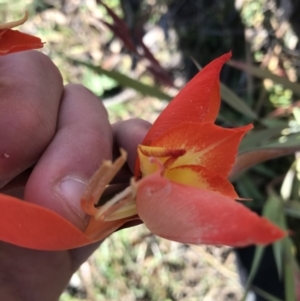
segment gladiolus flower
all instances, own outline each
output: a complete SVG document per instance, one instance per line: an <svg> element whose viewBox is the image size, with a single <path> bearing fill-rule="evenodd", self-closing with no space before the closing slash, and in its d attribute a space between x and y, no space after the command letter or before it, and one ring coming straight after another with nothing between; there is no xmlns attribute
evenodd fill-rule
<svg viewBox="0 0 300 301"><path fill-rule="evenodd" d="M112 163L106 160L92 178L82 198L82 208L90 217L89 224L83 233L69 222L51 210L5 195L0 195L0 240L28 248L47 250L63 250L85 245L106 237L128 221L139 217L153 233L165 238L185 243L223 244L233 246L243 246L251 244L268 244L284 237L287 233L264 218L260 217L235 200L239 198L227 177L234 163L240 141L247 131L251 129L252 125L231 129L222 128L214 124L220 105L219 73L224 63L230 58L230 54L225 54L209 64L192 79L172 101L155 122L138 148L138 156L135 172L136 181L132 180L131 186L126 189L102 206L95 207L106 187L126 160L126 153L121 150L121 157Z"/></svg>
<svg viewBox="0 0 300 301"><path fill-rule="evenodd" d="M42 48L43 44L39 38L11 29L22 24L26 22L28 18L28 14L26 11L23 18L19 20L7 23L0 24L0 55L5 55L11 53L34 49Z"/></svg>
<svg viewBox="0 0 300 301"><path fill-rule="evenodd" d="M135 172L137 177L143 177L137 188L136 206L138 214L150 231L164 238L185 243L223 244L233 246L243 246L251 244L268 244L285 236L287 234L264 218L260 217L234 200L239 198L232 185L227 179L229 173L234 163L240 141L247 131L251 129L252 125L231 129L222 128L214 124L220 105L219 73L223 65L230 57L232 53L228 53L213 61L197 74L172 101L168 107L163 111L147 134L143 142L138 148L138 159Z"/></svg>

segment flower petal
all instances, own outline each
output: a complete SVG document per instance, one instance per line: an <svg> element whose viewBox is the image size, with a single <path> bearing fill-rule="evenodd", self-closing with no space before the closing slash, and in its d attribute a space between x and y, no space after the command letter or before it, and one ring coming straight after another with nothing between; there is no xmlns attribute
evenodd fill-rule
<svg viewBox="0 0 300 301"><path fill-rule="evenodd" d="M211 123L190 123L186 122L174 127L159 138L152 142L151 146L156 147L163 147L169 149L182 149L186 150L186 153L178 158L170 167L175 167L183 165L200 165L214 172L226 177L230 171L234 163L240 141L247 131L251 129L254 126L250 125L238 128L228 129L220 127Z"/></svg>
<svg viewBox="0 0 300 301"><path fill-rule="evenodd" d="M219 76L222 67L225 62L230 59L232 53L227 53L216 59L207 65L184 87L159 116L147 134L142 144L147 145L151 145L151 141L156 139L170 129L180 123L189 121L192 122L209 122L213 123L217 117L220 105L220 99Z"/></svg>
<svg viewBox="0 0 300 301"><path fill-rule="evenodd" d="M139 180L137 188L137 212L150 231L164 238L184 243L201 244L222 244L232 246L244 246L252 244L268 244L284 237L287 233L271 223L266 219L260 217L242 205L223 195L213 192L175 183L168 180L156 173Z"/></svg>
<svg viewBox="0 0 300 301"><path fill-rule="evenodd" d="M233 199L238 199L239 197L235 191L233 186L227 179L223 177L218 174L212 172L201 166L189 165L181 166L166 170L164 174L165 177L170 180L181 184L186 185L217 192L227 196Z"/></svg>
<svg viewBox="0 0 300 301"><path fill-rule="evenodd" d="M102 237L93 238L93 239L83 233L72 224L56 213L50 210L21 200L7 195L0 194L0 240L23 247L40 250L66 250L86 245L97 241ZM105 222L102 239L111 229L110 234L115 230L115 222Z"/></svg>
<svg viewBox="0 0 300 301"><path fill-rule="evenodd" d="M34 49L42 48L43 44L39 38L29 35L15 30L7 29L3 29L5 30L0 30L0 55L5 55L11 53L27 50Z"/></svg>

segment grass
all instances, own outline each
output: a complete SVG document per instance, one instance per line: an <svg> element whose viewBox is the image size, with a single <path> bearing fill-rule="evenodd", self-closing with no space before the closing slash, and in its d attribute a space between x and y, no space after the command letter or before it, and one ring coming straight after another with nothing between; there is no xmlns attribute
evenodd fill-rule
<svg viewBox="0 0 300 301"><path fill-rule="evenodd" d="M160 300L199 300L200 295L206 300L239 300L242 294L242 289L236 271L234 252L229 248L221 248L201 246L191 246L165 240L152 235L144 226L138 226L132 229L126 229L114 234L104 242L101 246L80 269L78 273L82 286L85 287L86 295L83 300L147 300L151 301ZM65 294L60 301L69 300Z"/></svg>

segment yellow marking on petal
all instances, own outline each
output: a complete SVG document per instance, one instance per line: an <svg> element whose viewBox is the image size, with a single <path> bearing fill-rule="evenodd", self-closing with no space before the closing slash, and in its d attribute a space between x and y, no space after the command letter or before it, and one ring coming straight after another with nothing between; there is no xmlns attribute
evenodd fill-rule
<svg viewBox="0 0 300 301"><path fill-rule="evenodd" d="M201 178L201 174L197 174L194 170L187 168L174 168L165 172L165 177L172 181L182 184L199 188L204 189L210 190L211 187L209 185L206 180L202 177Z"/></svg>
<svg viewBox="0 0 300 301"><path fill-rule="evenodd" d="M225 129L210 123L190 123L186 122L174 127L152 143L152 147L164 147L170 149L183 149L187 151L168 167L174 167L184 165L200 165L223 175L223 176L227 176L234 162L239 142L246 132L253 127L250 125L234 129Z"/></svg>
<svg viewBox="0 0 300 301"><path fill-rule="evenodd" d="M228 139L229 138L224 138L211 145L200 151L195 148L189 148L187 152L172 164L172 168L184 165L205 165L205 155L216 148ZM181 146L182 148L186 147L184 144Z"/></svg>
<svg viewBox="0 0 300 301"><path fill-rule="evenodd" d="M192 165L186 165L170 169L165 171L165 177L175 182L186 185L195 187L197 188L209 190L221 193L222 194L228 196L233 199L238 199L239 197L235 191L233 186L226 178L207 169L205 167Z"/></svg>
<svg viewBox="0 0 300 301"><path fill-rule="evenodd" d="M26 10L25 13L23 17L21 19L14 21L1 24L0 25L0 30L9 29L16 27L25 23L28 19L29 14L28 13Z"/></svg>

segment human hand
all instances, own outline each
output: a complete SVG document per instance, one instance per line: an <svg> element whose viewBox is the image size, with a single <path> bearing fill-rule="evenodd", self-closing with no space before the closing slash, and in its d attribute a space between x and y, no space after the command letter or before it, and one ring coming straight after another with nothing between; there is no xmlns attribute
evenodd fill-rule
<svg viewBox="0 0 300 301"><path fill-rule="evenodd" d="M86 216L80 206L80 198L90 177L104 159L112 159L117 150L122 147L128 151L128 167L123 169L119 177L120 181L128 181L134 166L137 144L141 142L149 127L149 123L139 120L132 120L110 126L106 111L99 99L81 85L68 85L64 88L60 73L50 60L39 52L29 51L0 57L0 171L0 186L5 193L10 193L24 198L24 200L44 206L58 213L82 230L86 227ZM72 275L86 258L98 247L99 243L68 251L52 252L31 250L0 242L0 299L10 301L25 300L36 301L34 300L52 301L57 300ZM7 183L17 182L23 172L34 166L25 187L11 188Z"/></svg>

